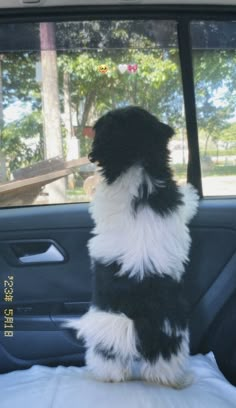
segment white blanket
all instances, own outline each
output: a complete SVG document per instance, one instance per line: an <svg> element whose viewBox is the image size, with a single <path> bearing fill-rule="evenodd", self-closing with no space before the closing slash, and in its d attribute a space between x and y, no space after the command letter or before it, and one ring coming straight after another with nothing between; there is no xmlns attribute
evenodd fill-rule
<svg viewBox="0 0 236 408"><path fill-rule="evenodd" d="M190 358L191 368L195 375L195 383L184 390L176 390L161 386L146 383L139 381L133 381L125 383L99 383L91 378L86 368L68 367L59 366L55 368L50 368L42 366L34 366L28 369L0 375L0 408L7 408L163 408L236 408L236 389L224 377L219 370L212 352L205 356L199 355Z"/></svg>

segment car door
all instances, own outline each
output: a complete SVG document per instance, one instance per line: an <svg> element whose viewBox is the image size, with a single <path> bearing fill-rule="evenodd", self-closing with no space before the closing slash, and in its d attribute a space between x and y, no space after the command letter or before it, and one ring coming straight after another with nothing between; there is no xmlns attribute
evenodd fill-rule
<svg viewBox="0 0 236 408"><path fill-rule="evenodd" d="M36 363L45 364L50 363L82 364L83 348L67 331L60 328L61 324L66 317L79 316L87 310L91 295L91 282L89 270L89 261L86 244L90 234L92 223L87 210L87 206L82 204L78 206L73 204L67 207L63 206L51 207L37 207L27 208L27 216L25 208L2 210L1 215L2 219L1 238L1 271L2 291L1 296L5 299L4 310L1 317L5 319L4 330L1 334L1 371L12 370L16 368L28 367ZM14 324L10 323L9 317L13 308L12 320ZM50 256L50 248L56 249ZM11 291L12 297L7 296Z"/></svg>
<svg viewBox="0 0 236 408"><path fill-rule="evenodd" d="M34 364L57 365L84 365L84 348L71 331L61 326L66 319L80 316L88 309L91 296L91 275L87 244L92 232L93 224L88 209L98 178L88 163L87 156L92 140L92 123L102 112L124 104L140 104L157 114L155 106L159 105L158 114L176 128L176 138L171 147L173 167L180 182L190 181L198 190L201 197L198 213L190 227L193 242L185 280L185 290L190 303L191 348L193 353L214 351L223 371L231 381L235 381L235 365L228 358L229 350L235 353L234 344L225 345L222 336L231 328L231 340L235 339L234 318L233 310L235 306L236 218L234 143L227 134L221 139L223 115L230 115L211 99L213 94L224 99L223 108L227 105L227 99L234 84L233 58L222 38L225 31L232 32L235 24L230 14L225 15L229 20L222 26L219 15L212 17L211 12L199 15L198 11L144 8L131 9L94 8L91 14L67 7L62 17L60 9L30 10L17 19L13 11L5 13L5 24L0 24L1 33L3 108L5 120L3 131L4 157L8 164L7 173L0 185L0 298L1 305L0 358L0 373L29 367ZM60 134L70 154L58 148L56 135ZM223 69L208 74L209 66L224 63ZM132 50L132 37L127 36L131 30L139 46L136 52ZM213 116L215 139L207 134ZM205 145L217 142L217 150ZM229 35L230 48L236 46ZM229 128L233 122L228 119L225 126ZM224 78L227 74L228 83L224 85ZM207 23L211 16L215 22ZM107 66L106 73L100 66ZM29 146L33 138L34 148ZM50 74L54 79L48 82ZM218 114L222 120L217 122ZM50 153L51 143L54 150Z"/></svg>

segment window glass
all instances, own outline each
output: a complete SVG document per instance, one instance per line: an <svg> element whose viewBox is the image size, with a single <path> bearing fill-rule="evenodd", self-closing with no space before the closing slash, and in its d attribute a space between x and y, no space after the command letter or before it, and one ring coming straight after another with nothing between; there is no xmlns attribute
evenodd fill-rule
<svg viewBox="0 0 236 408"><path fill-rule="evenodd" d="M221 22L210 21L206 22L193 22L191 26L193 53L195 88L201 160L201 166L203 178L203 194L209 196L236 195L236 68L236 22Z"/></svg>
<svg viewBox="0 0 236 408"><path fill-rule="evenodd" d="M0 206L10 206L90 201L99 178L95 166L90 163L87 158L93 138L92 126L100 116L111 109L128 105L139 105L153 113L161 120L174 127L176 134L170 144L173 167L178 181L186 180L187 146L178 48L177 43L176 23L172 21L107 21L95 21L0 25L0 142L1 146L0 161Z"/></svg>

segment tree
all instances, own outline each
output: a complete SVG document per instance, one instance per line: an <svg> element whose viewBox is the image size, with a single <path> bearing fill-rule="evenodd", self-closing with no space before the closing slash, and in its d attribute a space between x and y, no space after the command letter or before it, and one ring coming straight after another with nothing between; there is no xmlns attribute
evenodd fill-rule
<svg viewBox="0 0 236 408"><path fill-rule="evenodd" d="M229 126L230 120L235 114L236 92L235 94L236 76L234 67L236 62L235 57L230 51L222 50L194 50L194 62L195 84L196 99L198 119L198 125L200 130L200 134L204 136L205 140L204 147L204 156L206 156L209 141L212 140L217 147L223 131Z"/></svg>
<svg viewBox="0 0 236 408"><path fill-rule="evenodd" d="M231 147L236 147L236 124L234 121L233 123L229 123L227 127L221 132L221 140L224 144L226 151Z"/></svg>
<svg viewBox="0 0 236 408"><path fill-rule="evenodd" d="M6 162L5 155L3 151L3 140L2 135L4 123L3 110L3 96L2 77L2 65L3 55L0 55L0 182L2 182L6 181Z"/></svg>
<svg viewBox="0 0 236 408"><path fill-rule="evenodd" d="M21 167L27 167L38 161L43 160L44 154L43 134L42 119L42 115L40 111L36 111L18 120L13 121L4 127L2 134L3 153L8 159L8 165L9 171L8 178L16 170Z"/></svg>
<svg viewBox="0 0 236 408"><path fill-rule="evenodd" d="M41 42L42 67L44 71L45 63L51 59L52 63L47 65L42 86L43 90L42 97L40 87L35 78L35 67L38 60L38 54L32 51L17 53L6 53L4 57L4 69L3 102L5 107L18 101L24 103L31 102L32 111L40 113L48 104L48 113L44 114L44 132L46 141L52 141L53 132L58 135L56 144L61 138L60 133L60 115L57 106L58 95L53 95L51 86L56 90L56 55L59 69L59 92L61 108L65 115L66 119L63 125L63 134L71 137L74 131L81 143L81 155L86 155L90 149L91 139L84 138L83 129L86 124L92 124L96 118L106 111L115 107L133 103L144 106L163 119L176 126L180 124L179 106L182 106L181 88L177 58L177 51L173 45L171 49L157 47L162 45L164 36L170 38L169 42L174 44L175 40L170 37L174 27L164 24L154 25L150 22L145 25L141 22L104 21L100 22L57 23L55 32L52 25L27 26L27 38L31 35L35 42L40 32ZM10 167L12 171L18 163L10 153L10 140L14 141L18 151L21 164L30 162L29 152L24 156L22 145L32 128L19 136L21 140L11 135L15 128L16 123L5 123L5 134L8 138L8 142L4 138L10 161ZM117 69L117 64L137 61L139 68L135 75L129 74L122 75ZM104 78L98 71L98 67L103 59L109 66L109 73ZM50 69L54 71L53 75L54 79L53 85L47 86L46 82L50 77ZM72 127L72 115L77 117L77 128ZM78 46L87 47L88 50L73 52ZM26 122L22 119L17 121L17 125L20 129ZM45 157L50 157L48 145L45 149ZM57 56L55 50L55 44L59 49ZM35 155L31 160L36 160L40 156ZM42 115L38 115L38 120L42 119ZM52 120L55 111L56 119ZM53 131L55 123L57 130ZM128 34L132 30L132 37ZM168 111L168 115L162 113Z"/></svg>
<svg viewBox="0 0 236 408"><path fill-rule="evenodd" d="M60 82L62 82L64 71L68 72L70 76L71 99L72 111L76 113L78 123L77 130L77 135L80 140L81 147L81 151L83 151L84 140L83 135L83 129L86 124L91 125L96 118L106 111L115 107L131 104L138 104L151 111L161 119L170 123L179 128L183 125L182 110L183 101L181 91L180 74L176 56L177 50L165 51L158 49L147 52L145 50L129 49L125 49L125 53L123 49L119 50L112 56L104 50L99 51L94 55L93 51L85 51L82 53L73 53L69 52L59 56L59 62ZM125 73L125 74L120 73L117 67L121 63L134 62L138 64L138 71L134 74ZM102 60L109 67L107 75L101 75L97 69ZM93 110L96 112L96 116L92 115Z"/></svg>
<svg viewBox="0 0 236 408"><path fill-rule="evenodd" d="M26 166L35 162L43 159L42 140L42 136L41 93L39 85L35 79L35 66L37 59L36 53L30 52L18 53L12 52L6 52L2 57L1 66L2 70L2 74L1 78L2 82L2 117L1 140L1 153L6 161L6 178L10 178L11 172L22 166ZM22 108L22 114L16 119L14 114L15 110L13 107L19 102ZM13 119L4 120L4 109L12 108ZM31 113L23 113L23 107L30 103ZM34 138L34 147L28 148L30 138Z"/></svg>
<svg viewBox="0 0 236 408"><path fill-rule="evenodd" d="M54 23L40 23L40 33L41 55L42 79L43 124L44 142L44 157L48 159L59 156L59 157L63 157L60 110L58 86L57 60ZM47 190L50 196L50 202L63 202L65 198L65 182L63 178L54 182L47 186Z"/></svg>
<svg viewBox="0 0 236 408"><path fill-rule="evenodd" d="M80 152L83 157L89 152L92 140L84 137L83 130L86 125L92 125L97 118L105 112L116 107L132 104L140 105L157 115L159 119L172 125L181 138L184 127L183 102L178 54L174 23L130 21L113 21L106 20L80 22L34 25L30 28L34 41L41 39L41 54L43 75L42 92L39 84L35 79L35 66L40 54L32 51L17 53L6 52L4 56L2 77L3 109L19 100L23 103L31 102L32 111L16 121L4 124L3 133L4 147L12 172L19 165L23 166L45 157L51 157L50 149L57 147L57 154L62 155L62 138L64 138L64 152L65 158L68 151L69 140L76 136L80 143ZM200 134L204 140L205 154L210 140L218 143L234 114L236 81L235 58L233 53L225 50L207 51L199 49L194 51L195 86ZM132 74L126 72L122 74L117 68L118 64L137 63L138 71ZM101 63L105 63L110 68L105 76L98 72L98 67ZM36 141L37 148L24 151L31 137ZM221 93L223 100L216 103L216 97ZM32 127L32 118L37 118L37 126ZM14 149L18 152L17 159L11 154ZM43 136L45 140L44 156L42 150ZM56 140L49 146L54 136ZM45 114L41 115L42 108Z"/></svg>

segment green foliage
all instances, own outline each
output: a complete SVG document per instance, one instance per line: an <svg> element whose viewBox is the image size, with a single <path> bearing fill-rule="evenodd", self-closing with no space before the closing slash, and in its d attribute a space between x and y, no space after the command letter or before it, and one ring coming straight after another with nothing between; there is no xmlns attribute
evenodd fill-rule
<svg viewBox="0 0 236 408"><path fill-rule="evenodd" d="M215 165L210 169L204 170L204 177L211 176L229 176L236 175L236 166L230 165Z"/></svg>
<svg viewBox="0 0 236 408"><path fill-rule="evenodd" d="M83 128L87 125L91 126L100 115L113 108L133 104L144 107L175 128L177 135L184 126L183 102L178 51L176 44L175 23L143 21L93 21L56 23L57 59L59 78L59 89L61 112L64 113L64 73L69 73L70 101L74 130L80 142L81 156L86 156L91 148L92 139L83 136ZM32 112L10 123L5 123L1 133L1 142L2 150L6 156L11 170L31 164L43 158L43 134L41 85L35 79L36 62L40 60L40 52L7 52L3 55L2 64L3 104L5 108L16 102L31 102ZM196 100L201 143L201 148L207 152L208 144L213 143L218 147L219 141L225 143L226 150L234 141L236 133L236 124L230 123L235 114L236 98L236 53L229 50L208 51L199 49L193 51ZM137 73L119 73L118 64L138 64ZM67 148L66 144L66 130L62 119L62 134L65 153ZM98 69L100 64L108 65L108 74L101 74ZM179 166L178 170L181 175L186 170Z"/></svg>
<svg viewBox="0 0 236 408"><path fill-rule="evenodd" d="M91 138L82 136L80 140L80 153L81 157L84 157L88 155L88 154L91 150L92 143L92 139Z"/></svg>
<svg viewBox="0 0 236 408"><path fill-rule="evenodd" d="M130 104L136 104L142 106L157 115L161 119L169 122L176 128L183 124L181 115L183 102L182 97L179 67L176 61L176 50L169 51L164 54L163 50L156 50L147 52L134 49L130 49L125 52L117 52L113 59L106 50L99 53L94 57L91 53L65 54L59 56L60 90L63 86L62 81L64 71L70 73L70 80L71 100L75 110L86 104L86 100L92 95L92 100L89 107L97 113L94 117L90 118L88 125L93 125L94 120L105 112L113 108ZM131 74L127 72L121 74L118 69L118 64L134 63L138 65L137 73ZM101 74L98 69L100 64L106 64L108 67L108 74ZM82 140L82 130L83 126L80 127L78 137ZM81 125L83 115L78 116L79 125Z"/></svg>
<svg viewBox="0 0 236 408"><path fill-rule="evenodd" d="M227 130L230 126L230 121L235 114L236 92L235 93L236 75L235 69L236 57L235 52L228 50L195 50L193 54L194 65L195 83L196 101L197 105L198 123L200 134L205 140L205 154L207 154L208 141L212 140L216 145L220 141L224 142L227 138Z"/></svg>
<svg viewBox="0 0 236 408"><path fill-rule="evenodd" d="M30 102L33 110L40 109L42 105L41 100L41 93L40 84L36 80L36 62L40 60L40 56L38 52L16 52L12 53L7 53L2 56L2 80L3 104L4 108L17 101L26 102Z"/></svg>
<svg viewBox="0 0 236 408"><path fill-rule="evenodd" d="M42 160L43 156L43 148L42 125L42 118L40 112L36 111L27 116L26 116L19 120L11 122L4 127L1 134L2 151L8 159L10 172L18 168L22 167L26 167L38 161Z"/></svg>
<svg viewBox="0 0 236 408"><path fill-rule="evenodd" d="M236 148L236 123L229 123L227 127L222 131L221 136L221 140L223 140L227 149L228 145L232 145L233 144Z"/></svg>

